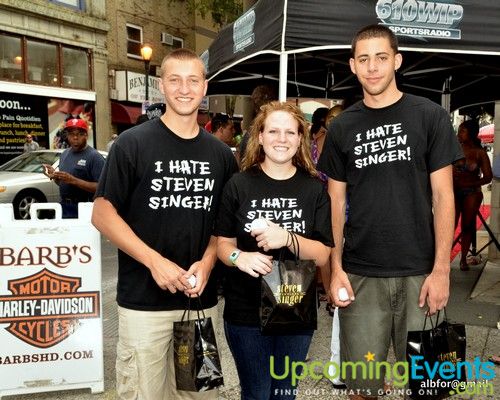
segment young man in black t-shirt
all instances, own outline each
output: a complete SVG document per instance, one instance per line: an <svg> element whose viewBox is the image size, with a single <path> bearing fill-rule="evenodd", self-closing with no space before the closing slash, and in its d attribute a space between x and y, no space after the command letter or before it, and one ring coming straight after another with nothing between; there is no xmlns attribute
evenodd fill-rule
<svg viewBox="0 0 500 400"><path fill-rule="evenodd" d="M119 309L119 340L117 350L117 392L119 398L162 399L216 399L218 390L199 393L177 391L175 385L173 349L172 345L173 321L180 321L190 297L199 296L207 317L212 317L215 326L217 319L217 298L215 282L209 277L216 260L216 239L212 234L214 220L223 186L237 168L235 160L229 147L199 127L197 123L197 110L207 88L204 64L192 51L181 49L168 54L162 62L161 90L165 97L167 107L163 115L136 126L121 134L112 147L97 190L92 223L119 248L119 270L117 294ZM198 301L191 301L191 308L198 308ZM189 280L193 276L196 280L194 287Z"/></svg>
<svg viewBox="0 0 500 400"><path fill-rule="evenodd" d="M405 361L407 331L421 329L424 322L424 304L431 315L445 307L449 294L450 253L454 228L454 206L451 163L462 157L449 117L444 109L426 99L401 93L396 86L395 71L402 65L402 57L397 48L397 38L389 28L381 25L373 25L361 29L353 39L351 69L362 85L364 98L334 119L317 167L329 176L328 186L332 202L332 220L335 242L339 244L332 251L332 270L331 295L340 310L340 344L342 361L360 362L385 361L391 341L398 361ZM352 399L375 398L384 392L384 376L370 379L349 374L345 378ZM347 289L348 299L339 299L340 288ZM346 194L349 200L349 218L345 223Z"/></svg>

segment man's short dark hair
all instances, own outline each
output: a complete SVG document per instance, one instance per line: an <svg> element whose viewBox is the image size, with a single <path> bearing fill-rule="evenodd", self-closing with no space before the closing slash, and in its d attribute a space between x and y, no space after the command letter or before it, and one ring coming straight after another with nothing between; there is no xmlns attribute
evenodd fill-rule
<svg viewBox="0 0 500 400"><path fill-rule="evenodd" d="M398 41L397 37L391 29L386 26L377 24L373 24L364 27L359 30L355 35L351 43L351 56L354 57L355 53L356 46L358 41L373 38L385 38L389 39L390 45L396 55L399 52L398 47Z"/></svg>
<svg viewBox="0 0 500 400"><path fill-rule="evenodd" d="M216 114L212 119L211 125L211 129L213 133L217 131L220 127L225 127L223 126L227 125L230 120L228 115L224 114Z"/></svg>

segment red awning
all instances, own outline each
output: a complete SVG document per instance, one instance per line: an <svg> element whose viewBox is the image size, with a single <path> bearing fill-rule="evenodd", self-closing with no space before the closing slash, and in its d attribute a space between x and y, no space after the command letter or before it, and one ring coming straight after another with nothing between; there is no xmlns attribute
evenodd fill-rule
<svg viewBox="0 0 500 400"><path fill-rule="evenodd" d="M111 111L112 123L119 124L124 124L135 125L137 118L141 115L142 111L141 107L137 107L129 106L119 103L115 102L111 102Z"/></svg>
<svg viewBox="0 0 500 400"><path fill-rule="evenodd" d="M494 141L494 124L490 124L480 128L478 136L482 143L493 143Z"/></svg>

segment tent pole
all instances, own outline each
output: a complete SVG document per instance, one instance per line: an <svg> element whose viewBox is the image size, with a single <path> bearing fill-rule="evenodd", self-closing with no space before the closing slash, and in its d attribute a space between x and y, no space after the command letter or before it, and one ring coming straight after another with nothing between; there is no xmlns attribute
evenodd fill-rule
<svg viewBox="0 0 500 400"><path fill-rule="evenodd" d="M281 53L280 56L279 80L279 101L284 102L287 100L287 77L288 59L288 55L285 53Z"/></svg>

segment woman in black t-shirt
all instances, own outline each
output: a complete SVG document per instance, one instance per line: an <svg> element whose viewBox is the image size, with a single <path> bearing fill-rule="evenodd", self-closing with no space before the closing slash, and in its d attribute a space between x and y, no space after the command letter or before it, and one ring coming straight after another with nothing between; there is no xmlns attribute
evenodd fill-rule
<svg viewBox="0 0 500 400"><path fill-rule="evenodd" d="M272 267L272 259L284 247L293 252L290 232L294 232L299 240L300 259L314 259L317 265L325 265L333 245L330 218L330 203L328 195L318 178L310 153L310 140L307 133L307 125L302 113L295 105L273 102L262 107L252 125L246 154L242 161L242 172L233 176L225 186L218 215L215 233L218 237L218 257L229 267L226 271L224 316L226 337L235 361L241 385L242 398L293 399L296 395L290 374L286 373L292 362L304 361L311 341L313 330L292 332L288 335L262 335L259 326L260 276L269 273ZM260 220L260 227L256 226L255 220Z"/></svg>

